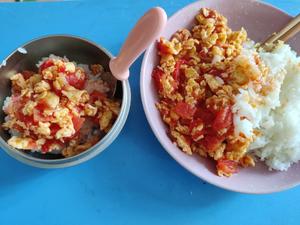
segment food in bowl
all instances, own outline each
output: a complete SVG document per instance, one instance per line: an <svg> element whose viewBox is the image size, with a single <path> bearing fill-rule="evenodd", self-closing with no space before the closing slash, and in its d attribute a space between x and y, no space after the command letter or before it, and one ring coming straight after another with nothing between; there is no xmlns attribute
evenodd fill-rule
<svg viewBox="0 0 300 225"><path fill-rule="evenodd" d="M222 176L230 176L238 171L238 167L244 167L255 166L256 157L264 161L270 169L281 170L287 170L291 164L297 162L300 158L300 129L297 125L300 117L300 101L297 97L300 93L298 88L300 84L300 59L290 47L283 43L268 46L264 49L256 46L247 36L246 30L233 31L228 27L226 18L214 10L202 8L196 18L196 25L191 29L182 29L178 31L168 40L164 38L160 39L157 46L160 59L159 64L153 71L152 75L159 99L157 106L163 120L168 127L167 131L172 141L184 152L190 155L195 154L213 159L216 163L217 175Z"/></svg>
<svg viewBox="0 0 300 225"><path fill-rule="evenodd" d="M70 157L78 154L86 150L95 144L110 130L120 111L120 101L108 98L107 93L110 91L107 83L101 79L105 69L100 64L90 65L78 64L74 62L70 62L66 57L63 58L53 55L43 58L37 65L38 71L23 71L14 75L10 78L11 82L11 96L7 97L4 103L3 109L6 115L5 121L1 126L10 132L11 137L8 141L9 145L20 150L44 153L62 154L65 157Z"/></svg>

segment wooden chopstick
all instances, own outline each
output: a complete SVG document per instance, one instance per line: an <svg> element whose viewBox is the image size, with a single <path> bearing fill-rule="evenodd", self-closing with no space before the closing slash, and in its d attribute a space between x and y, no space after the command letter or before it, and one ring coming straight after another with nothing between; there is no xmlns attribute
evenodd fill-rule
<svg viewBox="0 0 300 225"><path fill-rule="evenodd" d="M277 33L274 33L269 37L262 43L263 45L267 43L271 43L275 42L279 40L286 41L300 31L300 14L299 14L291 20L286 26Z"/></svg>
<svg viewBox="0 0 300 225"><path fill-rule="evenodd" d="M280 40L285 42L289 39L291 38L299 32L300 32L300 22L297 24L285 33L279 38Z"/></svg>

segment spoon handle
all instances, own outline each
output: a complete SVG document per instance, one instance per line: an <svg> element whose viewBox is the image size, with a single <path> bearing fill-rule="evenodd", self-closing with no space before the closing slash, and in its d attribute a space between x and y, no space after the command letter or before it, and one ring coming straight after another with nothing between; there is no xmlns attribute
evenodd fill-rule
<svg viewBox="0 0 300 225"><path fill-rule="evenodd" d="M128 79L129 75L129 68L139 55L141 55L144 50L157 38L163 29L165 25L167 20L167 16L164 10L160 7L156 7L149 10L137 23L133 29L129 34L117 57L112 59L111 60L109 65L112 73L118 80L124 80Z"/></svg>

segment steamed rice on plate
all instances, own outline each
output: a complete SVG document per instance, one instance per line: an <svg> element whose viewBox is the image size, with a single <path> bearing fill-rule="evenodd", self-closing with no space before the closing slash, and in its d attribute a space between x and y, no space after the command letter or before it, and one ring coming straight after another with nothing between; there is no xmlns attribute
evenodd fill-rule
<svg viewBox="0 0 300 225"><path fill-rule="evenodd" d="M26 151L39 152L43 154L61 154L65 157L70 157L78 154L86 150L95 144L110 130L120 111L120 101L107 98L109 90L109 85L100 78L105 72L103 68L100 64L90 65L81 65L74 62L70 62L66 57L62 58L54 55L51 55L42 59L37 65L38 71L23 71L14 75L10 78L11 82L11 93L13 94L5 99L3 109L6 115L5 122L1 125L4 129L8 130L11 136L7 143L14 148Z"/></svg>
<svg viewBox="0 0 300 225"><path fill-rule="evenodd" d="M169 137L182 151L190 155L196 154L202 157L208 157L216 162L216 168L218 176L230 176L238 171L239 167L253 167L258 159L264 161L270 169L284 171L300 159L300 88L300 59L288 45L281 42L261 48L248 38L246 30L232 31L227 24L227 19L214 10L202 8L196 18L196 25L191 29L182 29L177 31L170 40L164 38L160 39L157 46L160 59L159 64L153 71L152 75L159 99L157 106L163 120L168 128Z"/></svg>

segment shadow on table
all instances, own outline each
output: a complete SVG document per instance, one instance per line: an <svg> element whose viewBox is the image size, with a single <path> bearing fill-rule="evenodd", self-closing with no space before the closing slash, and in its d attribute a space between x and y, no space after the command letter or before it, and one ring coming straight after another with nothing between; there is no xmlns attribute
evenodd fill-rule
<svg viewBox="0 0 300 225"><path fill-rule="evenodd" d="M21 185L46 173L46 170L39 169L25 165L20 162L17 161L9 156L1 149L0 150L0 198L3 196L12 194L14 189L20 187Z"/></svg>

